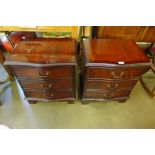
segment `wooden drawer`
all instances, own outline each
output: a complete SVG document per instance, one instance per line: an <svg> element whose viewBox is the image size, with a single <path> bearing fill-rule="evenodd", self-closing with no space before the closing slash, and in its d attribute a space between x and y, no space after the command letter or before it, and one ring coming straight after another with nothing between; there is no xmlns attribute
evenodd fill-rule
<svg viewBox="0 0 155 155"><path fill-rule="evenodd" d="M91 67L87 69L87 77L91 79L91 78L100 79L100 78L103 79L110 79L108 80L113 79L111 80L116 79L125 79L134 78L138 78L150 68L144 67L146 68L141 67L137 68L112 68L96 67Z"/></svg>
<svg viewBox="0 0 155 155"><path fill-rule="evenodd" d="M19 82L21 85L23 89L39 90L45 89L49 90L53 89L51 90L56 89L71 89L72 91L73 85L73 81L70 79L65 79L63 80L57 80L47 81L31 80L19 80Z"/></svg>
<svg viewBox="0 0 155 155"><path fill-rule="evenodd" d="M73 75L74 67L70 66L65 66L49 67L41 67L43 68L37 67L26 67L28 66L23 67L13 66L13 69L15 73L18 78L29 78L42 79L46 79L63 78L69 78L71 79Z"/></svg>
<svg viewBox="0 0 155 155"><path fill-rule="evenodd" d="M101 81L93 80L88 80L86 83L86 89L99 89L104 90L108 91L106 90L112 90L110 91L114 90L125 89L130 89L134 86L137 81L138 80L125 80L112 82L111 80L111 82L107 81L105 81L99 80Z"/></svg>
<svg viewBox="0 0 155 155"><path fill-rule="evenodd" d="M24 93L26 97L30 98L43 99L52 99L50 100L55 99L60 99L62 100L65 99L63 100L67 99L65 100L69 99L73 99L74 97L73 91L25 91Z"/></svg>
<svg viewBox="0 0 155 155"><path fill-rule="evenodd" d="M112 92L108 91L86 91L84 94L84 98L95 99L112 99L117 98L128 97L128 96L130 92L131 91L124 90L120 90L122 91L110 91Z"/></svg>

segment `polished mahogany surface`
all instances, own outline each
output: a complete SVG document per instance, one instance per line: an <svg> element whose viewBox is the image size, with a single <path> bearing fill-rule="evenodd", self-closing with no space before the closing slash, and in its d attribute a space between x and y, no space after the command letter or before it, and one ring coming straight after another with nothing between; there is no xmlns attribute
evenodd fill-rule
<svg viewBox="0 0 155 155"><path fill-rule="evenodd" d="M72 103L76 98L75 80L76 64L76 43L75 39L54 39L34 38L30 38L26 41L21 41L16 47L12 55L8 57L5 63L6 65L10 65L16 77L24 92L26 99L31 103L35 101L64 100L69 102L67 103Z"/></svg>
<svg viewBox="0 0 155 155"><path fill-rule="evenodd" d="M87 39L83 41L84 47L84 49L86 53L86 61L89 63L106 63L119 64L119 62L123 62L125 64L149 62L149 60L143 52L138 48L136 44L133 40L125 39Z"/></svg>
<svg viewBox="0 0 155 155"><path fill-rule="evenodd" d="M113 39L88 39L83 41L82 51L81 56L82 62L81 69L82 67L81 78L81 98L83 103L91 100L104 101L113 100L121 102L125 102L128 98L130 94L132 89L138 80L145 72L149 70L150 66L149 60L146 56L136 45L133 40Z"/></svg>
<svg viewBox="0 0 155 155"><path fill-rule="evenodd" d="M19 42L11 56L7 59L6 64L14 65L18 63L18 65L25 63L26 63L26 65L34 64L38 64L63 63L74 63L74 65L76 61L75 52L75 39L52 39L46 40L40 39L33 40L32 38L32 41L23 41Z"/></svg>

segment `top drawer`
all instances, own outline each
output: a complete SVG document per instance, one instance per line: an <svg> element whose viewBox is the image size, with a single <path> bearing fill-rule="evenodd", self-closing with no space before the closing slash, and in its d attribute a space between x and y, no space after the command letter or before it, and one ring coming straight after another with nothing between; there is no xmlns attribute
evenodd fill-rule
<svg viewBox="0 0 155 155"><path fill-rule="evenodd" d="M91 78L100 79L100 78L103 79L123 79L134 78L138 78L143 74L150 68L148 67L140 67L132 68L134 67L130 68L112 68L96 67L88 67L87 70L87 77L91 79Z"/></svg>
<svg viewBox="0 0 155 155"><path fill-rule="evenodd" d="M74 66L58 66L54 67L56 66L48 67L38 67L16 66L12 66L14 72L18 78L27 78L44 79L53 79L57 78L61 79L62 78L66 78L71 79L74 74Z"/></svg>

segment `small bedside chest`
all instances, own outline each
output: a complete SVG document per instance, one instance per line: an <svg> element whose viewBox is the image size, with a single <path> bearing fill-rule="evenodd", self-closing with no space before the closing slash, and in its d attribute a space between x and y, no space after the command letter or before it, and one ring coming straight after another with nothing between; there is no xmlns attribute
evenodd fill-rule
<svg viewBox="0 0 155 155"><path fill-rule="evenodd" d="M8 57L5 63L6 65L10 65L16 77L24 92L26 99L30 101L30 103L38 101L43 101L60 100L67 101L71 104L76 98L75 87L76 53L76 41L73 39L52 39L38 40L40 39L33 41L21 41L16 47L12 55Z"/></svg>
<svg viewBox="0 0 155 155"><path fill-rule="evenodd" d="M83 103L88 103L85 101L94 100L101 101L116 100L120 102L124 102L127 100L132 89L138 80L141 76L143 74L150 68L150 64L149 60L142 51L138 48L133 40L113 39L87 39L83 41L83 48L81 56L82 60L81 88L82 93L81 96Z"/></svg>

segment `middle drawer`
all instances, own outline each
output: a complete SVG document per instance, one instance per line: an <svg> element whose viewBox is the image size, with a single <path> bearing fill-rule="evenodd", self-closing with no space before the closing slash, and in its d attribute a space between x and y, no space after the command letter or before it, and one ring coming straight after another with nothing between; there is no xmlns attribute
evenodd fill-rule
<svg viewBox="0 0 155 155"><path fill-rule="evenodd" d="M26 80L20 79L18 80L21 85L23 89L28 90L28 89L35 90L50 89L71 89L71 91L73 87L73 83L72 79L70 79L58 80L60 79L47 81L33 80Z"/></svg>
<svg viewBox="0 0 155 155"><path fill-rule="evenodd" d="M137 80L126 80L122 81L124 80L114 81L105 81L99 80L101 81L97 80L88 80L86 83L86 89L93 89L108 90L117 90L126 88L124 89L130 89L136 84Z"/></svg>

